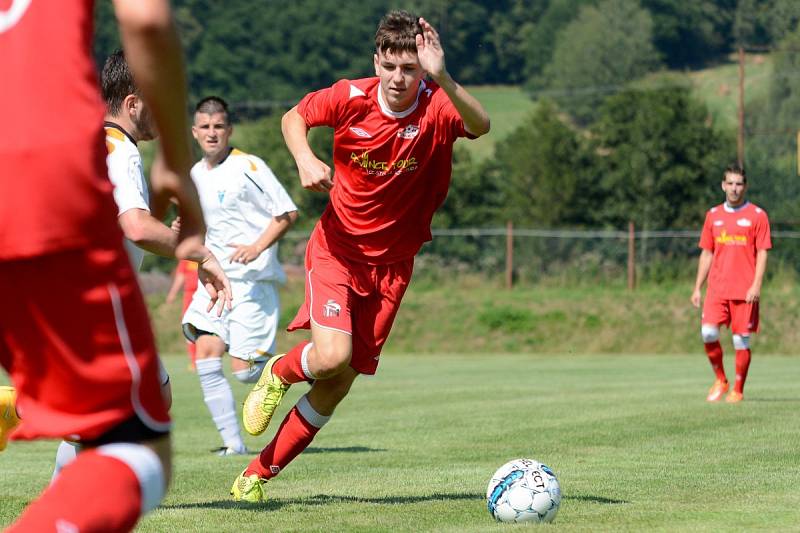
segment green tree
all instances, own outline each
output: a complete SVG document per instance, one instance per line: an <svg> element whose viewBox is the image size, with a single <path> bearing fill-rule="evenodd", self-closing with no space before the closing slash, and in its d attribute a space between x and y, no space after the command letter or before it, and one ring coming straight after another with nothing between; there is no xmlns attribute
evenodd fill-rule
<svg viewBox="0 0 800 533"><path fill-rule="evenodd" d="M795 0L739 0L735 15L733 27L733 32L736 44L750 45L773 46L777 44L795 30L800 20L800 4Z"/></svg>
<svg viewBox="0 0 800 533"><path fill-rule="evenodd" d="M696 67L723 56L732 47L732 26L737 4L736 0L642 0L642 6L651 12L653 23L653 42L670 68Z"/></svg>
<svg viewBox="0 0 800 533"><path fill-rule="evenodd" d="M584 6L575 20L559 33L551 62L546 66L542 80L553 96L583 124L590 122L599 104L607 94L657 68L660 64L658 54L652 43L652 20L649 13L632 0L604 0L596 6Z"/></svg>
<svg viewBox="0 0 800 533"><path fill-rule="evenodd" d="M545 101L539 104L524 124L497 145L494 161L487 169L490 179L498 183L503 196L503 218L513 220L516 225L526 227L572 227L591 224L594 212L593 205L601 201L601 192L591 174L592 159L580 135L567 124L553 103Z"/></svg>
<svg viewBox="0 0 800 533"><path fill-rule="evenodd" d="M686 88L666 88L646 91L625 91L609 98L602 106L598 120L592 127L596 151L600 155L597 170L605 201L599 210L602 222L611 227L622 228L632 219L640 229L649 230L671 228L683 229L696 227L702 220L704 212L720 196L718 187L722 169L736 157L733 140L712 129L705 105L692 98Z"/></svg>

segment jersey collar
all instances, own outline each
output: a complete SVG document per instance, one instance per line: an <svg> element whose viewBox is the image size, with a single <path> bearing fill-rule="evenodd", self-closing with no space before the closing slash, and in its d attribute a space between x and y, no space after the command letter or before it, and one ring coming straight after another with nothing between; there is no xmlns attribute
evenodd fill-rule
<svg viewBox="0 0 800 533"><path fill-rule="evenodd" d="M134 145L138 147L138 143L124 128L117 124L113 122L109 121L104 121L104 128L112 128L117 130L124 134Z"/></svg>
<svg viewBox="0 0 800 533"><path fill-rule="evenodd" d="M747 200L740 205L736 207L732 207L728 205L727 201L723 202L723 207L726 212L731 213L737 212L743 209L750 204Z"/></svg>
<svg viewBox="0 0 800 533"><path fill-rule="evenodd" d="M419 85L417 94L414 102L408 109L398 112L392 111L384 100L380 85L378 86L377 97L382 113L392 118L399 119L405 118L411 114L417 109L419 101L419 96L426 87L425 81L421 80Z"/></svg>

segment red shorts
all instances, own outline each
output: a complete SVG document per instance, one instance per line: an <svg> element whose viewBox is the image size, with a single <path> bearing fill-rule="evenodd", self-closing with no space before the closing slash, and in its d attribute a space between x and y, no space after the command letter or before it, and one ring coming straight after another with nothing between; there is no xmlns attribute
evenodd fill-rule
<svg viewBox="0 0 800 533"><path fill-rule="evenodd" d="M410 281L413 269L413 258L385 265L372 265L334 256L327 248L317 229L314 230L307 246L305 260L306 276L305 301L287 330L310 329L311 323L324 328L342 331L352 336L352 358L350 366L361 374L372 374L376 372L382 347L387 339L404 294Z"/></svg>
<svg viewBox="0 0 800 533"><path fill-rule="evenodd" d="M732 333L742 335L759 332L759 302L748 303L743 300L732 300L720 298L707 293L703 307L701 323L705 324L724 325L729 326Z"/></svg>
<svg viewBox="0 0 800 533"><path fill-rule="evenodd" d="M52 438L67 438L75 440L93 440L135 415L150 429L156 432L168 432L170 422L160 389L156 351L145 305L129 260L120 242L116 247L59 252L30 259L0 262L0 289L9 305L0 306L0 363L9 373L18 394L17 405L22 421L12 437L17 439Z"/></svg>

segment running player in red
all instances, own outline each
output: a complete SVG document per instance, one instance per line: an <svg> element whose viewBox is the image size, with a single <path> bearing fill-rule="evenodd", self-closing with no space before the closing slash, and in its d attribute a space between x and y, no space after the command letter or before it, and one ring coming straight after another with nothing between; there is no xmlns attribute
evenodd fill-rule
<svg viewBox="0 0 800 533"><path fill-rule="evenodd" d="M245 402L243 417L245 429L253 435L263 433L285 391L295 382L312 381L311 389L287 415L272 441L235 480L231 492L235 499L255 502L264 500L263 485L308 446L360 374L375 374L381 351L411 277L414 257L423 243L431 239L430 224L433 214L445 199L450 181L453 143L460 137L477 137L489 132L489 118L479 102L448 75L438 34L427 21L402 11L391 12L382 19L376 32L374 63L376 77L356 80L342 80L327 88L309 94L283 117L282 127L286 144L295 159L302 184L308 190L330 193L330 203L311 235L306 252L306 300L288 329L311 329L312 342L302 342L282 356L273 357ZM310 127L334 127L334 172L314 155L306 139Z"/></svg>
<svg viewBox="0 0 800 533"><path fill-rule="evenodd" d="M766 211L744 199L748 181L744 169L734 164L725 170L722 185L727 201L707 211L699 245L701 249L696 280L690 302L696 307L700 306L702 284L709 279L702 313L701 334L708 357L716 377L707 397L708 402L718 402L730 387L723 367L723 352L719 341L721 325L727 325L732 333L736 357L735 361L736 375L734 385L724 400L729 403L739 403L743 398L743 390L751 360L750 335L759 331L759 302L762 283L766 267L768 251L771 247L770 226Z"/></svg>
<svg viewBox="0 0 800 533"><path fill-rule="evenodd" d="M12 439L67 438L80 441L86 448L10 527L9 531L129 531L141 515L159 504L170 478L170 422L159 386L157 358L145 306L123 243L107 168L102 120L104 111L91 54L93 1L35 2L12 0L0 16L0 114L15 131L0 144L0 291L15 303L0 310L0 361L16 387L16 407L22 417ZM154 117L163 142L152 179L155 198L162 205L171 197L177 197L183 222L175 255L202 263L204 284L223 304L230 301L230 288L221 271L205 270L210 253L201 242L205 230L196 192L188 176L191 160L185 117L185 84L180 46L167 0L114 1L122 41L130 56L129 65ZM53 50L58 50L59 61L52 61Z"/></svg>

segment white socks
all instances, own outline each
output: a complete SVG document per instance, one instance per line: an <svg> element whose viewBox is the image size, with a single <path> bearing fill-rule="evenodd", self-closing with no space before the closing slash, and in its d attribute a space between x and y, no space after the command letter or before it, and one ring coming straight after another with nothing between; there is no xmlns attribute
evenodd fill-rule
<svg viewBox="0 0 800 533"><path fill-rule="evenodd" d="M197 375L199 379L204 399L213 420L222 438L224 446L239 452L244 452L245 446L241 436L235 402L232 390L222 370L222 361L219 357L209 359L196 359L196 366Z"/></svg>
<svg viewBox="0 0 800 533"><path fill-rule="evenodd" d="M68 441L61 441L57 450L55 465L53 474L51 478L51 483L54 481L64 467L75 459L82 448L79 443Z"/></svg>

